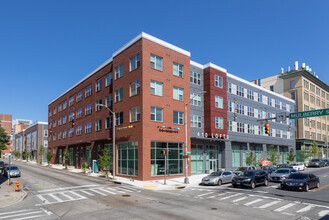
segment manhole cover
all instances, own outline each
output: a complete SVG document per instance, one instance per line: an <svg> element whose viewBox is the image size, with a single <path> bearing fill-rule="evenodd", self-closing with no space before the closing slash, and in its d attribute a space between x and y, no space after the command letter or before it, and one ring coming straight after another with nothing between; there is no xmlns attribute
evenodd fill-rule
<svg viewBox="0 0 329 220"><path fill-rule="evenodd" d="M130 195L122 195L122 197L130 197Z"/></svg>
<svg viewBox="0 0 329 220"><path fill-rule="evenodd" d="M211 210L217 210L217 208L211 208Z"/></svg>
<svg viewBox="0 0 329 220"><path fill-rule="evenodd" d="M3 196L8 197L10 195L5 195Z"/></svg>

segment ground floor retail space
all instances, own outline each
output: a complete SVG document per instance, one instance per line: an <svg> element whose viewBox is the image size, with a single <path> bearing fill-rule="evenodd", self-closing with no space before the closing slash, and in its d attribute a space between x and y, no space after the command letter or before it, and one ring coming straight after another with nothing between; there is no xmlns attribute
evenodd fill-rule
<svg viewBox="0 0 329 220"><path fill-rule="evenodd" d="M304 162L308 161L314 157L315 158L329 159L329 153L327 144L323 141L319 141L310 139L297 139L296 142L296 160L300 162ZM318 148L319 152L317 156L312 155L312 153L310 153L313 145L314 145L314 142Z"/></svg>

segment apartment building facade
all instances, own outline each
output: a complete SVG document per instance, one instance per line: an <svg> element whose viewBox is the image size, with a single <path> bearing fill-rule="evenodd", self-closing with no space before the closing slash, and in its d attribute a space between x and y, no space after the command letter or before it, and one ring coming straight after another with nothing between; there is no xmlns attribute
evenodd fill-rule
<svg viewBox="0 0 329 220"><path fill-rule="evenodd" d="M304 62L300 67L296 60L294 69L271 76L260 80L262 88L263 87L283 95L296 101L296 112L299 112L312 110L329 108L329 86L321 80L313 73L312 75L312 71ZM327 142L329 127L329 116L323 116L321 117L315 117L296 119L296 143L297 153L301 150L310 150L314 140L319 147L320 152L319 157L326 157L327 153ZM298 156L297 160L301 160Z"/></svg>
<svg viewBox="0 0 329 220"><path fill-rule="evenodd" d="M0 114L0 127L2 127L5 131L11 138L12 141L12 114ZM3 155L11 153L13 150L12 146L12 142L11 140L10 143L7 147L8 148L4 150L0 153Z"/></svg>

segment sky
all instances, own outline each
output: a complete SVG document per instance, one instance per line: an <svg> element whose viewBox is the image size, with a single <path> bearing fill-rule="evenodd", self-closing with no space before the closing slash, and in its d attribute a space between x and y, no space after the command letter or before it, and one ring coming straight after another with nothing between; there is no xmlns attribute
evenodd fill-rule
<svg viewBox="0 0 329 220"><path fill-rule="evenodd" d="M191 60L203 64L211 62L226 69L231 73L247 80L252 80L280 73L282 66L286 71L290 65L292 69L295 61L304 62L312 68L323 82L329 84L329 0L308 1L300 0L247 0L182 1L184 0L149 1L69 0L11 0L0 0L0 113L12 114L14 119L29 119L35 121L48 121L47 109L49 103L112 56L114 52L143 31L174 45L191 52Z"/></svg>

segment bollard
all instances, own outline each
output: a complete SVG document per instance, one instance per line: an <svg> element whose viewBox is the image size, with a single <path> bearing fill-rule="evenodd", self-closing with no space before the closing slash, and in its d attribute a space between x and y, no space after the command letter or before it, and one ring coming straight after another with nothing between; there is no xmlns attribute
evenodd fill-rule
<svg viewBox="0 0 329 220"><path fill-rule="evenodd" d="M16 192L20 191L19 187L20 185L18 181L16 181L15 185L16 183L15 192Z"/></svg>

